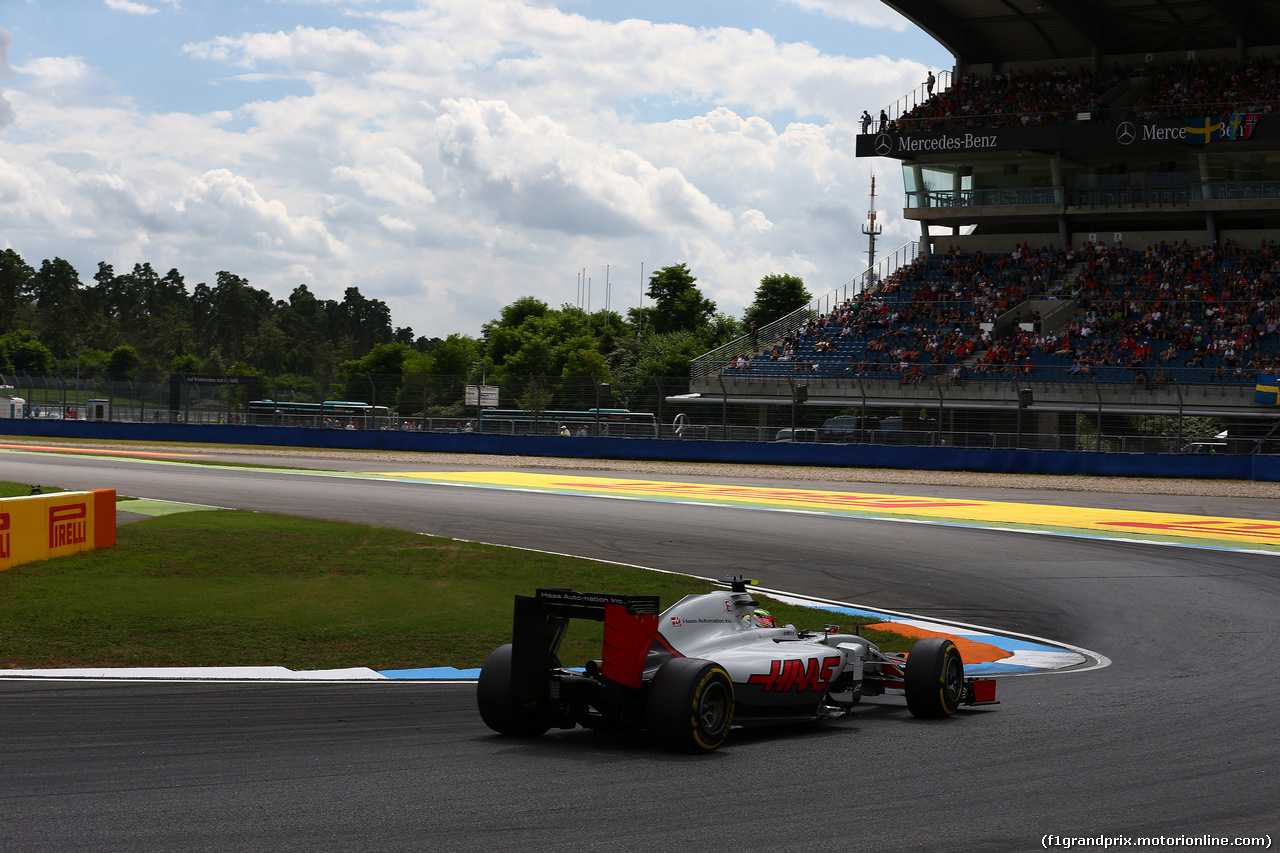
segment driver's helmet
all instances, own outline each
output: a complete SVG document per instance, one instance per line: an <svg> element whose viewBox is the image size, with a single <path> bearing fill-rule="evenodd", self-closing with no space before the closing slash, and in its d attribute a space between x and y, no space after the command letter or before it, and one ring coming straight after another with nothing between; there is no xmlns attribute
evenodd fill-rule
<svg viewBox="0 0 1280 853"><path fill-rule="evenodd" d="M753 618L755 626L761 628L772 628L776 627L776 623L774 619L768 611L763 609L758 608L753 611Z"/></svg>

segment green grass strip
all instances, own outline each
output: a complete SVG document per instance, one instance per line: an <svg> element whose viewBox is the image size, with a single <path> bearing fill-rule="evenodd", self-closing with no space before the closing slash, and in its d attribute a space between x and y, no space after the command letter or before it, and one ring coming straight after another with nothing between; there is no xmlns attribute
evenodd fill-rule
<svg viewBox="0 0 1280 853"><path fill-rule="evenodd" d="M14 497L18 497L29 496L33 491L34 485L30 485L7 482L0 482L0 499ZM41 493L51 493L63 490L56 487L40 486Z"/></svg>
<svg viewBox="0 0 1280 853"><path fill-rule="evenodd" d="M0 571L0 668L204 666L283 666L298 670L365 667L381 670L435 666L476 667L494 647L510 640L513 595L530 594L538 587L569 587L584 591L660 595L664 608L687 594L711 591L708 582L590 561L419 535L403 531L248 512L223 510L162 516L120 526L116 546ZM575 620L561 650L562 661L579 664L600 654L601 625ZM761 599L777 618L804 628L820 628L832 614ZM881 647L905 651L910 642L897 635L866 632ZM840 617L847 629L856 620Z"/></svg>

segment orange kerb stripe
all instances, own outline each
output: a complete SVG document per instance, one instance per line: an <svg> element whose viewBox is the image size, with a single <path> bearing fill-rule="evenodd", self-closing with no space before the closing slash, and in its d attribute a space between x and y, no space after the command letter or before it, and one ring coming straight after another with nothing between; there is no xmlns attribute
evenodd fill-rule
<svg viewBox="0 0 1280 853"><path fill-rule="evenodd" d="M98 548L112 546L116 541L116 491L112 489L93 490L94 510L94 534L93 547Z"/></svg>
<svg viewBox="0 0 1280 853"><path fill-rule="evenodd" d="M967 663L992 662L1013 656L1013 653L990 644L977 642L968 638L928 631L915 626L896 623L877 623L866 627L871 629L890 632L905 636L919 638L934 636L944 636L953 641L959 650L963 661Z"/></svg>

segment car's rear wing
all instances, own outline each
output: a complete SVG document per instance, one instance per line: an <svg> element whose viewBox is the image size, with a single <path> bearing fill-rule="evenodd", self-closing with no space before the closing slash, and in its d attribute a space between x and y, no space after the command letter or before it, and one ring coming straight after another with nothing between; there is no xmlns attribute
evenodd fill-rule
<svg viewBox="0 0 1280 853"><path fill-rule="evenodd" d="M535 702L545 682L547 672L556 665L556 653L571 619L588 619L605 623L601 673L608 679L639 690L646 656L657 634L657 618L660 611L660 598L656 596L637 596L579 592L566 589L538 589L534 596L516 596L513 621L512 688L517 698Z"/></svg>
<svg viewBox="0 0 1280 853"><path fill-rule="evenodd" d="M607 605L622 606L628 615L657 615L660 611L660 598L656 596L640 596L594 593L583 593L566 589L539 589L535 593L535 600L549 612L569 618L582 618L605 622Z"/></svg>

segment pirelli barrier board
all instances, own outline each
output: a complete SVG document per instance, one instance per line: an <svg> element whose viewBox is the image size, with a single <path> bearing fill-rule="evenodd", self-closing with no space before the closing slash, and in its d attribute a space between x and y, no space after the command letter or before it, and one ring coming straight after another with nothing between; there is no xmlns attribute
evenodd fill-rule
<svg viewBox="0 0 1280 853"><path fill-rule="evenodd" d="M87 550L114 545L116 540L116 490L106 489L81 492L63 492L45 495L0 499L0 571L19 565Z"/></svg>

